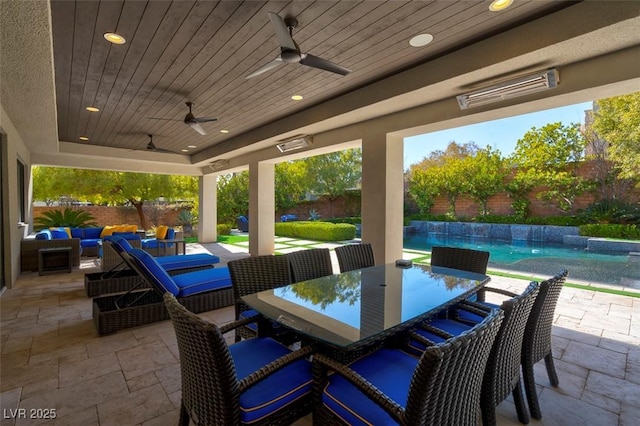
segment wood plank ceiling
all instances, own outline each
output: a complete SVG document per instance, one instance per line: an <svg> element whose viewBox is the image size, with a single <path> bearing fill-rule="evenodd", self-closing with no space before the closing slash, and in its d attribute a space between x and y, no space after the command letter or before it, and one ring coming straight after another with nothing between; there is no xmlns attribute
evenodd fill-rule
<svg viewBox="0 0 640 426"><path fill-rule="evenodd" d="M557 10L559 1L517 1L504 12L497 13L488 11L489 1L468 0L462 1L187 1L65 1L51 0L58 130L61 141L129 149L145 149L149 134L154 134L154 143L160 148L190 155L237 135L395 73L471 43L506 30L533 18ZM354 70L345 76L295 64L285 64L250 80L244 76L276 58L280 52L267 12L296 17L299 24L292 35L302 50ZM203 137L181 121L188 112L186 101L193 101L195 117L217 117L218 121L201 124L208 134ZM411 48L407 40L426 31L434 36L434 42L423 48ZM125 45L112 45L103 38L104 32L115 32L127 38ZM304 100L296 102L289 98L295 94L304 95ZM96 106L101 111L92 113L86 110L87 106ZM89 142L80 141L79 136L88 136Z"/></svg>

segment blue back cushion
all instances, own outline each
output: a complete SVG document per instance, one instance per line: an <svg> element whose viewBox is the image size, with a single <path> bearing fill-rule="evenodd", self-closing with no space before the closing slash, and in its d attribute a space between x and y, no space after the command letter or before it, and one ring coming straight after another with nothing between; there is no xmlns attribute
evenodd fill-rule
<svg viewBox="0 0 640 426"><path fill-rule="evenodd" d="M54 229L50 230L53 239L69 239L69 236L66 231L62 228L58 229Z"/></svg>
<svg viewBox="0 0 640 426"><path fill-rule="evenodd" d="M38 240L50 240L52 239L52 235L50 231L47 229L45 230L43 230L38 233L37 233L35 238Z"/></svg>
<svg viewBox="0 0 640 426"><path fill-rule="evenodd" d="M165 269L160 266L154 257L144 250L133 248L129 253L138 266L149 275L149 278L153 279L155 285L156 285L165 291L171 293L176 296L180 293L180 289L174 282Z"/></svg>
<svg viewBox="0 0 640 426"><path fill-rule="evenodd" d="M168 228L166 237L164 238L167 239L175 239L175 230L172 228Z"/></svg>
<svg viewBox="0 0 640 426"><path fill-rule="evenodd" d="M74 238L78 238L82 239L83 237L83 229L81 228L70 228L71 232L71 237Z"/></svg>
<svg viewBox="0 0 640 426"><path fill-rule="evenodd" d="M90 228L84 228L84 232L83 237L85 239L100 239L100 236L103 229L102 227L92 227Z"/></svg>

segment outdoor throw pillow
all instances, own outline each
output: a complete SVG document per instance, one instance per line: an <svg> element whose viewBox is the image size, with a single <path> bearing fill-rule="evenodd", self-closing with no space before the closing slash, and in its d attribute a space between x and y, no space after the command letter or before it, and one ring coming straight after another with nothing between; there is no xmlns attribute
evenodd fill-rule
<svg viewBox="0 0 640 426"><path fill-rule="evenodd" d="M156 239L165 239L168 230L168 226L158 226L156 229L156 235L155 233Z"/></svg>

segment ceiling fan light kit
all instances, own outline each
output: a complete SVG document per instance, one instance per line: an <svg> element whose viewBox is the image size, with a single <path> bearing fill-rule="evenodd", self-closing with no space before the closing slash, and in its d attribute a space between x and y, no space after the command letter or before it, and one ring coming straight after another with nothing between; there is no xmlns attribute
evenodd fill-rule
<svg viewBox="0 0 640 426"><path fill-rule="evenodd" d="M462 110L485 105L496 102L556 88L559 83L559 75L556 68L525 75L471 92L456 96L459 106Z"/></svg>
<svg viewBox="0 0 640 426"><path fill-rule="evenodd" d="M276 145L277 149L282 153L291 151L303 148L308 146L312 144L312 136L306 135L300 135L288 140L282 142Z"/></svg>

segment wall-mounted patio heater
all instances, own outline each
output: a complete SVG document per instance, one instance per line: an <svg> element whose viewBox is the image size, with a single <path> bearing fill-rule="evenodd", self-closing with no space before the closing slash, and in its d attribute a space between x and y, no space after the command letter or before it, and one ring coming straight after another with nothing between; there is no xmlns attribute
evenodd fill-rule
<svg viewBox="0 0 640 426"><path fill-rule="evenodd" d="M284 141L276 145L276 146L280 152L287 152L303 148L308 146L312 144L312 136L306 135L300 135L293 138Z"/></svg>
<svg viewBox="0 0 640 426"><path fill-rule="evenodd" d="M547 70L525 75L512 79L481 89L468 93L457 96L457 100L461 109L467 109L538 92L550 89L557 87L559 80L559 75L556 69Z"/></svg>

